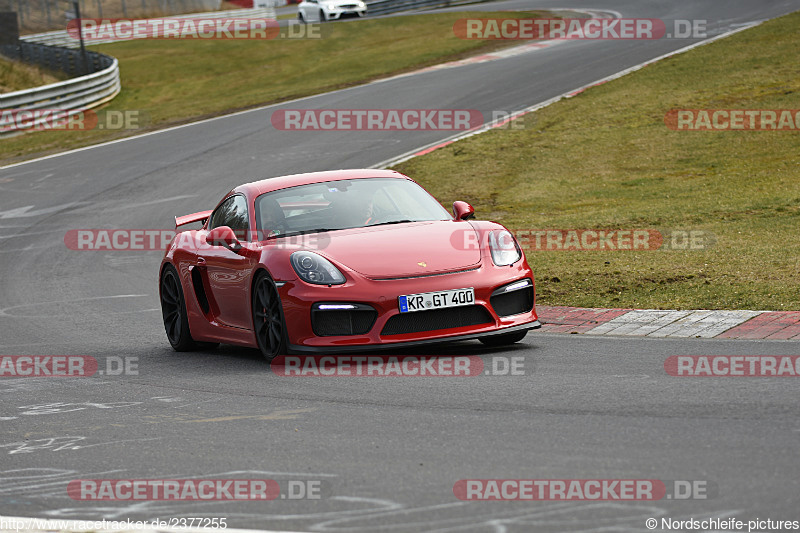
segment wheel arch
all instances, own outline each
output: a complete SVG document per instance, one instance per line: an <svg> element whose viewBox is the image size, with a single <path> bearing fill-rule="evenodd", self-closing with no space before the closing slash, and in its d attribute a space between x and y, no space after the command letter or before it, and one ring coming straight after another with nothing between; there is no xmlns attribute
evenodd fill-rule
<svg viewBox="0 0 800 533"><path fill-rule="evenodd" d="M283 353L288 353L286 350L290 343L286 324L285 311L283 307L283 301L280 296L278 289L278 285L268 268L261 263L254 269L250 282L249 299L249 308L251 311L251 321L253 324L253 333L256 342L256 346L260 349L258 337L258 329L255 323L256 318L254 309L255 303L255 293L256 283L261 277L262 272L275 288L275 294L279 302L278 306L282 325L283 347L282 349Z"/></svg>
<svg viewBox="0 0 800 533"><path fill-rule="evenodd" d="M277 284L274 278L268 268L264 265L260 263L253 271L250 282L249 291L249 296L248 305L251 310L253 306L253 298L255 286L257 280L262 272L266 274L269 279L275 284L277 289ZM251 315L251 322L254 318ZM283 306L281 302L281 309Z"/></svg>
<svg viewBox="0 0 800 533"><path fill-rule="evenodd" d="M161 296L161 287L164 274L167 268L171 267L177 273L179 282L180 282L180 274L177 267L173 264L171 260L164 260L161 265L159 271L158 285L159 287L159 296Z"/></svg>

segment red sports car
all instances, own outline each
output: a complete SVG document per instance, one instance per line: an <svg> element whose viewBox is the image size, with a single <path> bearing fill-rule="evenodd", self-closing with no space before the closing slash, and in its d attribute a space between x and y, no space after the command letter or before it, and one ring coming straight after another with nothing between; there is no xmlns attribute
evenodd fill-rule
<svg viewBox="0 0 800 533"><path fill-rule="evenodd" d="M512 234L498 223L471 220L475 210L466 202L453 203L453 217L415 181L397 172L381 170L344 170L284 176L246 184L229 191L215 209L176 218L176 227L202 222L203 228L178 232L167 250L160 269L160 294L164 324L169 342L178 352L195 348L199 343L226 343L259 348L268 360L287 352L340 353L476 338L488 345L503 345L520 341L530 329L541 327L534 308L534 276Z"/></svg>

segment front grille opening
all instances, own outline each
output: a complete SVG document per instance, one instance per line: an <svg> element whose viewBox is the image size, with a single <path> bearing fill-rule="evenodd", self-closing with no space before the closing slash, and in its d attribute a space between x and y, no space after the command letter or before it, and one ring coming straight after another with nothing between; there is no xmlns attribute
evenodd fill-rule
<svg viewBox="0 0 800 533"><path fill-rule="evenodd" d="M311 316L312 330L316 336L334 336L363 335L368 333L372 328L377 318L378 313L374 308L363 304L348 304L356 307L352 309L320 309L319 306L324 304L316 304L312 307Z"/></svg>
<svg viewBox="0 0 800 533"><path fill-rule="evenodd" d="M498 316L504 317L529 312L533 309L534 299L534 290L532 285L520 289L504 292L502 288L494 292L490 298L490 304Z"/></svg>
<svg viewBox="0 0 800 533"><path fill-rule="evenodd" d="M494 323L492 316L483 306L476 305L449 308L398 314L391 317L385 325L381 333L382 336L396 335L431 331L484 324Z"/></svg>

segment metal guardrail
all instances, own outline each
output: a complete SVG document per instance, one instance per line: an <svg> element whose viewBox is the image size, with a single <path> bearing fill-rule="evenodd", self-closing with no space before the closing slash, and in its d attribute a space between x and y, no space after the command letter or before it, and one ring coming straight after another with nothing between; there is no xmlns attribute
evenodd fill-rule
<svg viewBox="0 0 800 533"><path fill-rule="evenodd" d="M0 95L0 136L16 134L24 130L38 127L46 128L54 119L45 115L44 111L53 110L65 112L67 117L77 115L111 100L121 91L118 61L114 58L94 51L86 51L89 74L61 82L31 89ZM83 74L83 59L78 49L81 43L64 31L56 31L22 36L17 44L0 46L0 54L10 58L36 64L50 69L63 71L73 76ZM183 19L258 18L275 18L275 11L273 7L200 13L166 17ZM92 41L86 44L102 44L114 40ZM33 118L26 118L40 110L43 115ZM26 120L18 119L24 115Z"/></svg>
<svg viewBox="0 0 800 533"><path fill-rule="evenodd" d="M80 10L84 17L107 17L122 18L135 17L140 18L148 14L170 15L190 12L213 11L220 9L222 0L80 0ZM20 29L25 32L40 32L64 28L66 11L72 11L72 0L0 0L0 11L17 12Z"/></svg>
<svg viewBox="0 0 800 533"><path fill-rule="evenodd" d="M0 95L0 136L16 134L25 129L52 127L52 118L43 113L43 116L21 120L24 112L28 115L49 110L59 110L70 116L77 115L88 109L98 106L113 99L120 91L121 87L118 62L115 58L95 52L87 52L87 58L90 66L95 72L68 80L35 88ZM18 59L65 71L82 72L83 66L79 51L38 44L21 42L17 45L7 45L0 48L0 52L13 59Z"/></svg>
<svg viewBox="0 0 800 533"><path fill-rule="evenodd" d="M267 18L276 19L275 9L271 7L264 8L244 9L210 12L188 14L163 17L165 19L204 19L208 20L226 18L239 18L244 19ZM79 42L76 38L71 36L64 30L43 33L24 35L20 37L20 41L33 42L68 48L79 48ZM92 40L85 43L91 45L110 43L119 41L114 39L106 40Z"/></svg>
<svg viewBox="0 0 800 533"><path fill-rule="evenodd" d="M16 44L8 45L0 45L0 54L11 59L31 64L35 64L46 69L62 71L72 77L101 71L111 66L114 59L107 55L91 51L86 52L87 67L84 71L83 60L80 51L52 45L20 41Z"/></svg>
<svg viewBox="0 0 800 533"><path fill-rule="evenodd" d="M447 0L374 0L367 3L367 13L370 15L379 15L431 7L448 7L462 2Z"/></svg>
<svg viewBox="0 0 800 533"><path fill-rule="evenodd" d="M19 133L17 121L12 116L15 110L63 110L69 115L76 115L113 99L121 89L118 61L112 57L92 51L87 51L90 74L46 86L0 95L0 136ZM81 71L83 63L78 50L80 42L63 30L22 36L18 44L0 46L0 54L11 58L34 63L50 69L61 70L73 75ZM456 5L464 0L375 0L368 3L368 13L374 15L434 7ZM274 7L199 13L168 17L173 18L213 19L222 18L276 18ZM48 118L29 120L27 128L41 126ZM102 40L89 43L94 44L109 43L115 40Z"/></svg>

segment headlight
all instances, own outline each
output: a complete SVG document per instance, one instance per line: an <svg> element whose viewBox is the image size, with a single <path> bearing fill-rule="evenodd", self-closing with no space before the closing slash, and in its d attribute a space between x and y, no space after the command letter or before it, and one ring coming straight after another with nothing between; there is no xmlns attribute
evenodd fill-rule
<svg viewBox="0 0 800 533"><path fill-rule="evenodd" d="M489 234L489 242L492 259L495 265L500 266L508 266L513 264L521 258L521 251L512 234L505 229L500 231L494 231Z"/></svg>
<svg viewBox="0 0 800 533"><path fill-rule="evenodd" d="M336 285L345 283L345 279L341 272L329 261L323 257L315 253L306 251L299 251L291 254L290 258L292 266L297 274L305 281L312 284L329 285Z"/></svg>

